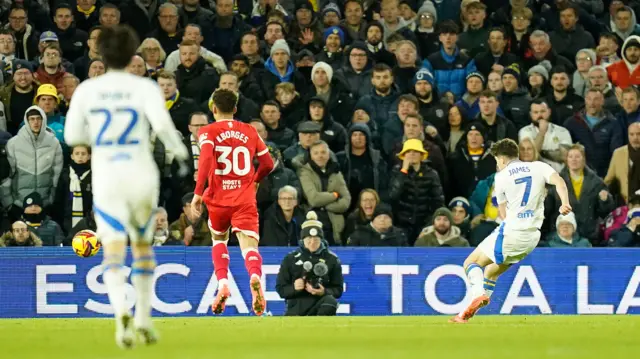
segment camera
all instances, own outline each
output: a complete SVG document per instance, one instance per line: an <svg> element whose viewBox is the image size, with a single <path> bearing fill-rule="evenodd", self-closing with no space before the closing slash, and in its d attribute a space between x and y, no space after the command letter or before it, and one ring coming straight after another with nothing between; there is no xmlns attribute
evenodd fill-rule
<svg viewBox="0 0 640 359"><path fill-rule="evenodd" d="M311 285L315 289L319 289L321 284L322 284L323 278L328 272L328 266L323 262L318 262L314 265L309 261L305 261L303 264L303 269L305 273L305 281Z"/></svg>

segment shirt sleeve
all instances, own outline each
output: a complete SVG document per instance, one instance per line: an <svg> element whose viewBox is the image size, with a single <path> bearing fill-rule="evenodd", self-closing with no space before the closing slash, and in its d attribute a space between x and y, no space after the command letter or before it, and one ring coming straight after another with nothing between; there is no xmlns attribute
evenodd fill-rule
<svg viewBox="0 0 640 359"><path fill-rule="evenodd" d="M546 183L549 184L551 183L551 179L552 175L556 173L555 169L554 169L548 164L544 162L538 161L536 162L535 163L535 172L541 174L545 180Z"/></svg>

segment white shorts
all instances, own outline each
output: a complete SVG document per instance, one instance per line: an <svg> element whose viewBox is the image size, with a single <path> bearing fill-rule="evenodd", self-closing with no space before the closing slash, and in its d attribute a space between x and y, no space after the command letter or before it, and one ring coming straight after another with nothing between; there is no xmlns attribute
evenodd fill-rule
<svg viewBox="0 0 640 359"><path fill-rule="evenodd" d="M514 264L519 262L535 249L539 242L541 236L540 231L536 229L521 231L513 231L505 230L505 221L477 246L479 249L496 264Z"/></svg>
<svg viewBox="0 0 640 359"><path fill-rule="evenodd" d="M134 243L142 241L149 242L153 239L153 235L144 235L155 228L155 216L157 208L159 195L159 183L152 180L153 175L139 175L140 179L130 178L125 185L116 181L103 183L93 180L93 193L94 215L97 226L97 235L103 244L116 240L129 239Z"/></svg>

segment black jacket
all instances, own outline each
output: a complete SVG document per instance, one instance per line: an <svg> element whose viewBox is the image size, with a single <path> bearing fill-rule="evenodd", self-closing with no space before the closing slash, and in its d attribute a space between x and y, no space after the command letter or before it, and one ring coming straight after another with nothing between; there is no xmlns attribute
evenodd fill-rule
<svg viewBox="0 0 640 359"><path fill-rule="evenodd" d="M478 162L474 162L471 158L468 153L465 134L460 141L455 152L451 154L447 160L448 164L448 173L457 175L450 176L450 193L446 198L451 198L459 196L469 198L479 181L484 179L496 172L496 162L493 156L488 153L488 149L491 144L485 140L485 151L481 158Z"/></svg>
<svg viewBox="0 0 640 359"><path fill-rule="evenodd" d="M347 241L347 246L374 247L398 247L409 246L405 232L401 229L397 227L391 227L386 233L380 233L377 231L370 225L359 226L349 237Z"/></svg>
<svg viewBox="0 0 640 359"><path fill-rule="evenodd" d="M120 24L128 24L137 32L139 39L144 39L147 34L151 32L152 29L158 25L157 14L160 6L163 1L159 0L152 0L148 8L143 8L138 1L120 1L119 7L121 14Z"/></svg>
<svg viewBox="0 0 640 359"><path fill-rule="evenodd" d="M214 13L210 10L197 5L196 10L192 12L186 11L185 7L179 7L179 16L181 20L183 29L188 24L196 24L200 26L204 33L208 33L209 29L212 25L211 21Z"/></svg>
<svg viewBox="0 0 640 359"><path fill-rule="evenodd" d="M93 27L99 25L99 16L101 5L99 0L95 4L95 8L93 12L87 16L83 12L78 11L77 6L73 11L75 27L86 32L87 32ZM77 3L75 0L73 3Z"/></svg>
<svg viewBox="0 0 640 359"><path fill-rule="evenodd" d="M280 151L284 151L293 144L297 141L297 137L296 133L292 130L286 127L284 123L281 118L277 128L273 129L265 124L266 129L268 134L266 139L270 142L273 142Z"/></svg>
<svg viewBox="0 0 640 359"><path fill-rule="evenodd" d="M278 160L275 164L275 166L271 173L261 181L256 194L256 197L258 205L261 210L266 210L278 200L278 191L284 186L289 185L295 188L298 192L299 201L302 196L302 188L299 180L296 174L293 170L286 168L281 160Z"/></svg>
<svg viewBox="0 0 640 359"><path fill-rule="evenodd" d="M186 69L182 64L179 65L176 74L177 86L182 96L193 99L197 103L201 103L209 99L209 98L218 85L219 81L219 76L215 69L208 67L205 60L203 58L199 58L191 67L190 69Z"/></svg>
<svg viewBox="0 0 640 359"><path fill-rule="evenodd" d="M188 126L190 117L191 114L200 110L195 101L192 99L184 96L180 93L179 97L169 110L170 115L177 130L181 132L184 137L189 137L190 133Z"/></svg>
<svg viewBox="0 0 640 359"><path fill-rule="evenodd" d="M299 207L295 208L291 222L287 223L281 208L277 203L273 203L265 212L263 226L260 227L262 231L261 238L261 246L278 246L282 247L293 246L298 246L300 240L301 224L305 221L304 211Z"/></svg>
<svg viewBox="0 0 640 359"><path fill-rule="evenodd" d="M395 66L392 71L394 78L394 82L402 94L403 93L410 93L414 91L414 85L413 81L416 73L419 69L419 67L402 68Z"/></svg>
<svg viewBox="0 0 640 359"><path fill-rule="evenodd" d="M444 205L444 196L443 189L436 171L426 161L422 163L419 171L415 171L413 167L410 168L407 174L400 172L401 166L395 166L390 176L389 193L390 201L393 207L394 215L394 224L402 228L426 226L434 211Z"/></svg>
<svg viewBox="0 0 640 359"><path fill-rule="evenodd" d="M69 233L72 229L72 215L73 197L70 191L70 168L65 168L61 173L56 191L56 203L55 207L59 210L51 214L54 216L54 220L61 224L65 233ZM81 188L83 203L83 217L87 216L91 213L93 200L91 188L91 172L81 181Z"/></svg>
<svg viewBox="0 0 640 359"><path fill-rule="evenodd" d="M230 29L224 29L216 27L217 15L214 14L211 18L209 29L203 29L208 31L203 34L204 40L203 44L206 48L222 57L226 63L230 61L234 54L239 53L239 40L244 33L251 31L251 27L245 23L240 15L234 15L233 22Z"/></svg>
<svg viewBox="0 0 640 359"><path fill-rule="evenodd" d="M508 119L496 114L496 119L493 125L490 126L482 117L482 113L479 113L475 120L481 122L486 128L486 132L485 141L495 142L505 138L509 138L517 142L518 140L518 131L512 121ZM531 122L529 121L527 125Z"/></svg>
<svg viewBox="0 0 640 359"><path fill-rule="evenodd" d="M551 110L552 120L556 124L562 126L566 120L570 118L584 107L585 102L583 98L572 92L568 92L566 96L561 101L556 101L553 91L551 91L546 97L546 101Z"/></svg>
<svg viewBox="0 0 640 359"><path fill-rule="evenodd" d="M415 35L420 57L424 59L433 53L439 51L440 47L439 36L436 31L429 33L424 32L420 32L418 28L414 32Z"/></svg>
<svg viewBox="0 0 640 359"><path fill-rule="evenodd" d="M183 32L178 25L176 32L172 37L165 31L159 27L148 34L146 38L154 38L159 41L163 50L165 51L167 55L178 49L183 37Z"/></svg>
<svg viewBox="0 0 640 359"><path fill-rule="evenodd" d="M332 296L337 299L342 296L344 283L342 272L341 263L338 257L323 244L319 250L314 253L309 252L306 248L299 248L288 254L281 263L276 283L276 290L280 297L285 299L287 306L286 315L305 315L320 298L319 296L314 296L304 290L298 292L294 288L294 283L297 278L310 277L309 273L305 275L302 264L309 260L314 266L321 261L327 265L328 271L326 275L322 277L322 284L325 289L325 294Z"/></svg>
<svg viewBox="0 0 640 359"><path fill-rule="evenodd" d="M241 94L255 102L258 105L260 105L266 100L252 70L252 72L250 73L240 80L239 90Z"/></svg>
<svg viewBox="0 0 640 359"><path fill-rule="evenodd" d="M511 121L517 131L531 123L530 116L530 106L531 100L526 89L522 88L518 88L514 93L508 93L503 90L500 95L500 107L502 108L507 119ZM511 137L508 133L507 137Z"/></svg>
<svg viewBox="0 0 640 359"><path fill-rule="evenodd" d="M515 63L518 64L518 58L516 55L506 52L505 52L499 57L497 62L496 62L493 54L489 51L485 51L478 54L474 58L477 70L481 73L487 78L492 71L492 65L497 64L501 65L505 68Z"/></svg>
<svg viewBox="0 0 640 359"><path fill-rule="evenodd" d="M526 53L525 55L524 66L525 68L523 72L528 72L529 69L534 66L545 60L547 60L551 63L552 67L559 66L563 66L567 71L567 73L571 74L575 71L575 67L573 63L565 57L558 54L554 49L550 49L543 60L537 60L533 54Z"/></svg>
<svg viewBox="0 0 640 359"><path fill-rule="evenodd" d="M324 117L322 121L322 126L321 139L329 145L330 150L336 153L344 149L348 141L346 130L343 125L334 121L327 107L325 105ZM307 101L307 109L309 108L309 105L312 100L321 100L314 96ZM311 120L311 116L307 110L306 120Z"/></svg>
<svg viewBox="0 0 640 359"><path fill-rule="evenodd" d="M305 102L298 94L292 101L288 106L284 106L280 103L281 120L285 125L287 127L291 129L297 133L297 125L304 120L308 109Z"/></svg>
<svg viewBox="0 0 640 359"><path fill-rule="evenodd" d="M357 42L347 50L344 57L344 62L341 68L337 69L334 73L334 79L338 79L346 86L348 91L352 93L353 97L357 100L361 97L370 93L372 88L371 79L373 62L369 56L367 59L367 63L364 69L360 73L356 73L349 61L351 52L355 47L366 52L367 50L363 43Z"/></svg>
<svg viewBox="0 0 640 359"><path fill-rule="evenodd" d="M567 31L561 28L558 29L549 33L549 37L553 48L557 49L558 53L568 59L574 59L579 50L587 48L595 48L595 42L593 36L588 32L583 29L581 25L576 25L573 31Z"/></svg>
<svg viewBox="0 0 640 359"><path fill-rule="evenodd" d="M317 54L314 58L316 62L324 62L328 64L332 67L334 71L341 68L346 58L342 52L333 53L329 53L324 50Z"/></svg>
<svg viewBox="0 0 640 359"><path fill-rule="evenodd" d="M350 91L344 86L342 82L334 78L331 83L331 91L328 104L327 103L328 109L333 119L343 126L347 126L350 121L354 111L355 101ZM317 92L315 87L311 86L308 97L310 99L316 96Z"/></svg>
<svg viewBox="0 0 640 359"><path fill-rule="evenodd" d="M258 106L252 99L248 98L241 93L240 92L237 106L237 110L234 116L238 120L245 123L250 123L254 119L258 119L259 117L260 110ZM210 108L209 107L209 102L210 98L209 98L201 104L200 107L202 111L208 114L210 119L214 118Z"/></svg>
<svg viewBox="0 0 640 359"><path fill-rule="evenodd" d="M84 31L76 28L75 25L71 25L67 30L61 30L56 27L54 30L58 37L63 56L67 59L72 62L83 56L87 48L88 33Z"/></svg>
<svg viewBox="0 0 640 359"><path fill-rule="evenodd" d="M88 78L88 72L91 61L89 57L88 50L84 55L76 59L73 63L73 72L80 81L83 81Z"/></svg>
<svg viewBox="0 0 640 359"><path fill-rule="evenodd" d="M265 100L275 99L275 87L282 81L266 68L264 69L253 69L254 75L260 87ZM294 84L296 91L303 96L308 92L308 82L304 76L297 70L293 70L292 83Z"/></svg>

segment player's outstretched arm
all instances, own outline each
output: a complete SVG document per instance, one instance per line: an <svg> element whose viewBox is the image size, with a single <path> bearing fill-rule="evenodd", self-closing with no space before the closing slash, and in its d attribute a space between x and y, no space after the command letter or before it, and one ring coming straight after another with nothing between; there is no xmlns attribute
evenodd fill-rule
<svg viewBox="0 0 640 359"><path fill-rule="evenodd" d="M560 211L561 214L565 215L571 212L572 210L569 199L568 190L567 186L563 178L556 172L551 175L549 183L554 186L561 200L561 204Z"/></svg>

